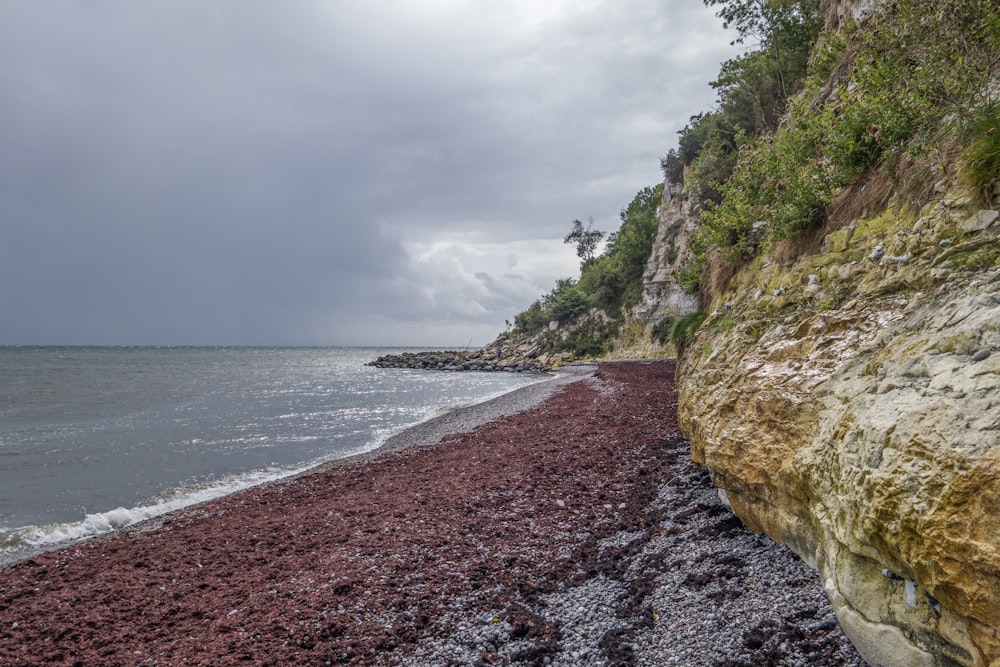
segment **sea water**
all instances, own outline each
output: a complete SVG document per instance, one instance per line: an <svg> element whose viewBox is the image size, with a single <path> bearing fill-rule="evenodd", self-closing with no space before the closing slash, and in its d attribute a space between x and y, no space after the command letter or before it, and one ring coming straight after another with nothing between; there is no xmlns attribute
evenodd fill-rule
<svg viewBox="0 0 1000 667"><path fill-rule="evenodd" d="M99 347L0 347L0 563L10 562L32 552L107 532L183 507L306 470L321 463L373 450L395 433L451 409L478 403L542 379L538 376L497 373L457 373L373 368L365 364L380 355L403 351L372 348Z"/></svg>

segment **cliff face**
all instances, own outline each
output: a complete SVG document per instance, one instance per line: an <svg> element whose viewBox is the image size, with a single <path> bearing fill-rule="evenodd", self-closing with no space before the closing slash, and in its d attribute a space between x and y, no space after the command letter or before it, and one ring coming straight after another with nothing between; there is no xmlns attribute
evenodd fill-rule
<svg viewBox="0 0 1000 667"><path fill-rule="evenodd" d="M883 0L823 0L821 4L825 23L827 28L835 28L849 20L859 21L876 12L883 3Z"/></svg>
<svg viewBox="0 0 1000 667"><path fill-rule="evenodd" d="M722 198L699 227L694 213L675 201L677 235L661 228L665 249L685 248L684 235L698 229L702 243L722 245L699 255L702 288L714 301L699 304L709 315L684 354L678 372L680 426L691 443L693 460L709 469L720 491L747 525L787 545L815 567L844 629L873 666L1000 666L1000 191L994 162L971 180L977 147L968 136L947 128L961 115L937 92L968 73L976 57L984 76L967 78L967 93L989 103L978 108L996 122L996 15L979 24L989 4L955 3L925 9L918 3L890 3L883 12L879 0L825 0L820 6L828 28L846 27L821 36L814 64L843 46L825 84L810 83L775 134L743 154ZM662 256L650 262L667 270L647 272L651 302L667 299L678 272ZM806 221L827 225L817 232L772 234L783 225L811 228ZM958 43L975 45L967 59L945 49ZM910 133L921 118L933 118L922 135ZM749 257L741 267L727 267L724 257ZM893 52L906 56L886 65Z"/></svg>
<svg viewBox="0 0 1000 667"><path fill-rule="evenodd" d="M647 354L658 345L651 335L654 326L697 310L697 299L678 284L680 274L688 260L691 239L698 225L697 205L688 196L679 196L677 185L665 183L662 205L657 212L659 223L658 231L644 275L642 300L629 314L616 346L616 353L628 356ZM827 29L834 29L847 21L860 21L877 11L885 0L822 0L821 9Z"/></svg>
<svg viewBox="0 0 1000 667"><path fill-rule="evenodd" d="M667 318L673 318L696 310L697 304L695 297L685 292L678 283L678 275L688 256L690 241L697 219L687 198L672 197L671 188L665 188L664 200L658 211L659 225L652 251L643 276L643 292L642 299L634 314L634 319L644 324L655 324Z"/></svg>
<svg viewBox="0 0 1000 667"><path fill-rule="evenodd" d="M679 372L681 426L692 443L693 459L711 470L715 480L745 524L787 544L817 569L845 630L872 665L1000 665L1000 270L995 256L1000 246L1000 211L979 209L947 180L938 183L936 198L915 213L893 207L826 235L819 249L784 264L767 255L744 267L714 304Z"/></svg>
<svg viewBox="0 0 1000 667"><path fill-rule="evenodd" d="M698 220L687 197L675 197L672 186L666 185L662 202L657 210L658 226L651 253L643 274L643 289L639 303L628 312L614 339L611 357L616 358L648 358L676 356L676 348L667 338L670 326L676 318L697 310L697 299L678 284L678 276L690 252L690 242Z"/></svg>

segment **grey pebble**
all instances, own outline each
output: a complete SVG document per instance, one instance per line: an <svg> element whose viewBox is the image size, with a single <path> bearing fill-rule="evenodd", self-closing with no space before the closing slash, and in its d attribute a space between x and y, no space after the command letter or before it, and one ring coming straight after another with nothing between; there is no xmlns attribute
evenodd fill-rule
<svg viewBox="0 0 1000 667"><path fill-rule="evenodd" d="M388 664L416 667L486 664L476 646L488 649L490 664L510 666L523 663L519 656L535 655L536 664L558 667L603 667L614 664L654 667L668 665L761 664L769 652L775 652L786 667L865 667L865 663L840 630L816 572L785 547L744 529L717 532L714 526L730 513L700 473L690 472L677 483L663 482L643 517L659 516L656 522L638 531L632 523L591 543L596 554L623 547L613 577L606 569L563 581L552 589L513 601L516 608L525 609L557 632L546 644L537 637L513 635L510 623L491 621L509 616L503 608L468 615L461 610L475 600L454 599L454 615L436 620L441 631L423 639L411 655L385 656ZM680 512L654 514L663 507L718 509L687 514L683 520L672 518ZM808 642L791 639L785 633L798 628L810 635ZM767 639L770 647L758 647L747 642L750 635ZM691 536L714 533L713 539L691 540ZM731 568L731 577L718 576L726 568Z"/></svg>
<svg viewBox="0 0 1000 667"><path fill-rule="evenodd" d="M984 360L991 356L991 351L988 349L984 349L978 351L972 355L972 361L976 362Z"/></svg>

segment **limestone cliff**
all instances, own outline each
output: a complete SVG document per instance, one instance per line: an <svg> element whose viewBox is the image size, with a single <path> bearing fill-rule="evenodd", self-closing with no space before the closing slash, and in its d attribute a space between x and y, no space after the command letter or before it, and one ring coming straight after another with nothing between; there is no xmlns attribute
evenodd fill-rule
<svg viewBox="0 0 1000 667"><path fill-rule="evenodd" d="M644 324L655 324L665 319L679 316L696 310L697 304L695 297L687 293L678 283L678 275L688 256L691 237L697 219L688 198L673 196L672 188L666 187L663 203L658 210L659 225L652 252L643 277L643 291L642 300L635 310L634 319Z"/></svg>
<svg viewBox="0 0 1000 667"><path fill-rule="evenodd" d="M826 235L819 249L783 265L772 255L759 257L736 275L727 291L717 298L679 372L680 418L696 462L706 466L744 523L788 545L816 567L844 628L872 665L1000 665L1000 269L995 262L1000 242L1000 211L979 209L948 180L941 181L936 196L917 213L894 206Z"/></svg>
<svg viewBox="0 0 1000 667"><path fill-rule="evenodd" d="M698 219L689 198L676 196L676 189L669 184L665 184L663 199L657 210L658 226L651 253L642 277L642 293L639 302L628 311L613 342L610 358L643 358L676 356L677 349L668 339L670 325L676 318L697 310L697 299L679 285L678 277L689 255L691 239Z"/></svg>
<svg viewBox="0 0 1000 667"><path fill-rule="evenodd" d="M883 5L883 0L826 0L821 3L825 22L827 28L835 28L848 21L859 21L876 12Z"/></svg>
<svg viewBox="0 0 1000 667"><path fill-rule="evenodd" d="M810 60L818 72L792 102L777 130L739 153L731 177L716 191L718 203L684 228L698 235L695 275L700 275L701 309L709 314L683 355L678 371L680 427L691 442L693 460L709 469L726 500L747 525L785 543L816 568L844 629L873 666L1000 666L1000 168L999 72L1000 23L995 4L965 0L943 3L865 0L825 0L819 4L826 24Z"/></svg>

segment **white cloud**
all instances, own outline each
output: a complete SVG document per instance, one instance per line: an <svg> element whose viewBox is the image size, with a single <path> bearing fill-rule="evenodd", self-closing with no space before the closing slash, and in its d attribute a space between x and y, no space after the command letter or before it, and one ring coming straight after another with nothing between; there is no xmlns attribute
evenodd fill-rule
<svg viewBox="0 0 1000 667"><path fill-rule="evenodd" d="M422 299L412 304L408 317L418 318L422 312L450 321L479 323L493 326L493 337L499 332L496 323L511 319L541 294L551 289L557 279L578 275L579 261L572 248L555 239L501 242L490 242L471 235L465 238L452 234L430 242L413 243L406 247L412 259L409 277L418 285Z"/></svg>

